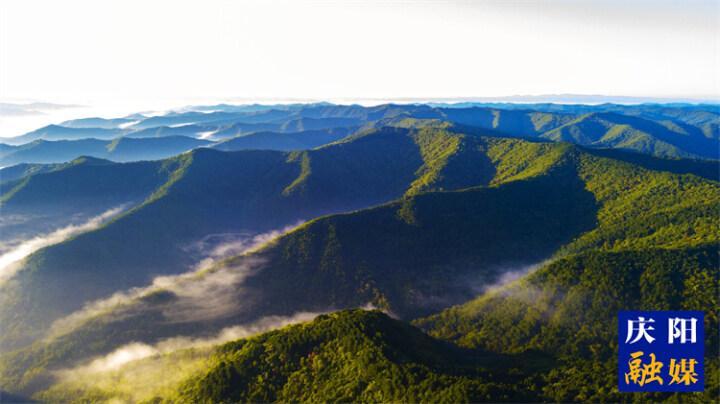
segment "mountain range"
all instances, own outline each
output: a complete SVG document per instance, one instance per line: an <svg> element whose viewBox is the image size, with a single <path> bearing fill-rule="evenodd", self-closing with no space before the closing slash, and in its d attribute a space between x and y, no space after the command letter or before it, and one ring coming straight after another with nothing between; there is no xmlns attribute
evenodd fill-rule
<svg viewBox="0 0 720 404"><path fill-rule="evenodd" d="M276 150L305 149L319 146L368 127L381 127L406 119L434 119L452 124L469 126L501 136L568 142L595 148L615 148L663 157L717 159L720 155L720 109L717 105L659 104L619 105L526 104L478 103L359 106L321 103L259 106L233 106L229 105L199 106L152 116L135 114L120 118L82 118L44 127L20 136L3 138L0 148L0 167L24 163L47 163L66 162L84 155L116 161L133 161L164 158L180 152L178 148L192 148L208 146L208 142L233 141L220 147L225 150L235 147ZM110 146L121 138L134 145L125 152L113 154ZM149 141L127 139L166 138L170 139ZM184 137L197 138L198 142L194 144ZM303 132L313 138L305 141ZM104 146L99 140L108 141Z"/></svg>
<svg viewBox="0 0 720 404"><path fill-rule="evenodd" d="M718 113L712 106L601 106L550 105L528 108L475 105L384 105L375 107L295 104L279 108L235 109L230 106L110 122L90 120L63 124L88 130L86 125L124 132L112 141L97 140L109 154L4 168L0 185L1 231L0 272L0 390L45 401L95 401L99 400L212 402L299 401L643 401L648 395L622 395L617 390L617 311L624 309L685 309L706 311L706 390L687 397L701 402L719 394L718 324L720 172L717 163ZM163 136L182 125L212 135ZM189 141L180 151L159 147L177 140ZM651 400L678 400L682 397L656 393ZM20 245L28 254L10 262ZM150 152L170 155L161 159Z"/></svg>

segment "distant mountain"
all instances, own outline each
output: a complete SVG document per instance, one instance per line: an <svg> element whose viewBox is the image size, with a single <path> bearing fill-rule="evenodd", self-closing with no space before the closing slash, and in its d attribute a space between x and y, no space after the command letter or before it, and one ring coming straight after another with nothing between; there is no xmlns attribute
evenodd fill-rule
<svg viewBox="0 0 720 404"><path fill-rule="evenodd" d="M146 118L145 116L138 114L137 115L121 118L107 119L98 117L77 119L65 121L59 124L61 126L71 128L92 128L115 129L121 128L124 126L128 126L133 123Z"/></svg>
<svg viewBox="0 0 720 404"><path fill-rule="evenodd" d="M672 117L668 110L664 112L646 108L642 109L629 107L620 108L582 106L581 108L553 108L554 112L512 108L508 110L480 107L442 109L445 120L464 125L493 130L511 137L540 138L599 148L615 148L643 153L661 157L709 158L714 159L720 158L720 141L718 137L718 128L720 124L720 113L691 111L682 115L685 121ZM604 109L618 112L603 112ZM696 117L689 119L688 114Z"/></svg>
<svg viewBox="0 0 720 404"><path fill-rule="evenodd" d="M317 147L340 140L353 132L353 128L335 128L331 129L302 131L289 133L267 132L257 132L232 138L218 143L211 147L220 150L227 151L248 150L252 149L259 150L278 150L282 151L303 150L311 149Z"/></svg>
<svg viewBox="0 0 720 404"><path fill-rule="evenodd" d="M545 132L540 136L547 139L558 141L566 141L583 145L631 150L663 157L691 157L698 156L706 158L720 158L720 144L717 139L706 137L698 127L693 130L686 130L680 126L662 122L654 122L641 118L612 113L590 113L568 122L561 126Z"/></svg>
<svg viewBox="0 0 720 404"><path fill-rule="evenodd" d="M107 154L102 157L116 161L124 161L155 160L172 156L200 147L212 145L213 142L201 139L197 139L185 136L165 136L158 138L138 139L127 137L116 138L106 146Z"/></svg>
<svg viewBox="0 0 720 404"><path fill-rule="evenodd" d="M175 112L164 115L150 117L139 122L131 126L132 129L143 129L162 126L170 126L216 122L222 122L232 120L239 120L238 118L242 116L242 113L237 113L220 111L214 112L203 112L192 111L188 112L176 113Z"/></svg>
<svg viewBox="0 0 720 404"><path fill-rule="evenodd" d="M4 144L0 143L0 157L12 152L14 149L15 151L15 147L7 144Z"/></svg>
<svg viewBox="0 0 720 404"><path fill-rule="evenodd" d="M206 134L210 134L216 131L218 127L212 126L206 126L191 124L173 127L165 126L154 127L132 131L125 136L131 138L153 138L169 136L184 136L201 138Z"/></svg>
<svg viewBox="0 0 720 404"><path fill-rule="evenodd" d="M295 132L311 130L318 130L334 128L355 127L363 123L360 119L332 117L334 118L301 118L288 121L280 126L280 130L284 132Z"/></svg>
<svg viewBox="0 0 720 404"><path fill-rule="evenodd" d="M443 119L458 124L493 130L514 137L538 137L543 133L561 126L575 119L575 115L558 113L547 113L530 110L505 110L473 107L465 109L442 109Z"/></svg>
<svg viewBox="0 0 720 404"><path fill-rule="evenodd" d="M248 123L246 122L234 122L236 123L224 124L216 129L210 136L214 139L227 139L254 133L259 132L265 132L272 131L277 132L281 131L281 123L269 122Z"/></svg>
<svg viewBox="0 0 720 404"><path fill-rule="evenodd" d="M235 137L260 132L276 132L287 133L333 129L341 130L359 127L363 122L359 120L350 118L297 118L282 122L260 122L254 123L240 122L227 126L223 126L211 135L213 139L221 139Z"/></svg>
<svg viewBox="0 0 720 404"><path fill-rule="evenodd" d="M0 167L8 167L18 164L43 164L67 162L81 156L88 156L122 162L129 161L150 160L166 158L198 147L211 146L219 150L229 151L254 149L288 151L309 149L324 145L344 138L357 128L345 127L300 131L293 131L302 127L301 122L292 122L292 128L286 127L282 128L274 124L238 124L221 131L208 127L193 125L177 127L163 127L140 130L112 140L90 139L49 141L39 140L16 146L0 144ZM194 137L196 136L214 138L227 136L231 133L245 133L249 126L251 130L246 134L242 134L215 144L210 140ZM290 132L253 132L266 126L280 130L294 130ZM176 132L193 136L174 135Z"/></svg>
<svg viewBox="0 0 720 404"><path fill-rule="evenodd" d="M162 115L148 117L138 114L112 119L90 118L67 121L60 125L52 125L16 138L6 138L5 143L17 145L39 139L66 140L94 137L105 139L119 136L142 137L187 136L212 140L220 140L260 132L292 133L301 131L382 126L405 119L431 119L493 131L497 135L522 138L541 138L599 148L616 148L663 157L720 159L720 106L715 104L646 104L632 105L610 104L589 105L567 104L525 104L464 102L456 104L389 104L367 107L356 105L337 105L325 103L277 105L225 105L188 107Z"/></svg>
<svg viewBox="0 0 720 404"><path fill-rule="evenodd" d="M54 141L38 140L14 147L11 151L0 158L0 166L8 167L16 164L29 163L51 163L66 162L84 155L99 157L107 153L105 147L109 142L104 140L96 139L83 139L79 140L62 140Z"/></svg>
<svg viewBox="0 0 720 404"><path fill-rule="evenodd" d="M8 166L24 163L53 163L66 162L81 156L88 156L119 161L133 161L159 159L175 155L195 148L212 144L210 141L181 136L166 136L161 138L138 139L122 137L111 140L90 139L50 141L40 140L18 146L4 153L0 159L0 166Z"/></svg>
<svg viewBox="0 0 720 404"><path fill-rule="evenodd" d="M89 128L84 127L78 128L73 128L56 125L49 125L44 127L20 136L15 137L3 138L4 143L12 145L20 145L37 140L59 140L82 139L90 138L105 139L111 139L123 134L123 130L119 129Z"/></svg>

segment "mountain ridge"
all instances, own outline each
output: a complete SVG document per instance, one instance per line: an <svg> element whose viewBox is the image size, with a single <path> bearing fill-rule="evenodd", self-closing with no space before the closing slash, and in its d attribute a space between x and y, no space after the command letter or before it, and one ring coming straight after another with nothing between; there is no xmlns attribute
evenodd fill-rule
<svg viewBox="0 0 720 404"><path fill-rule="evenodd" d="M670 248L697 248L717 241L717 219L706 210L717 206L718 182L693 175L669 172L706 172L707 165L687 160L687 167L677 167L682 160L649 159L641 162L653 171L623 160L635 160L635 155L611 152L625 158L615 159L571 145L456 134L444 127L373 129L312 151L288 153L272 152L223 152L202 148L170 161L165 179L172 182L158 196L148 198L148 206L179 206L180 197L197 199L197 187L209 172L221 173L210 163L243 156L242 164L249 164L251 155L294 168L272 182L278 199L310 200L320 189L328 189L327 175L342 173L336 162L346 162L350 174L369 162L368 156L381 159L369 168L404 161L405 177L387 186L395 191L388 201L368 201L372 208L358 210L346 206L343 214L326 213L249 255L263 259L263 270L243 278L240 289L230 291L247 300L258 314L282 315L302 307L310 311L355 306L369 302L411 319L471 298L476 293L463 276L474 261L484 277L478 284L492 283L503 272L489 263L527 266L554 255L557 259L595 251L618 253L654 245ZM112 348L111 334L116 343L128 343L140 335L147 341L200 329L212 329L252 319L244 309L200 323L168 323L163 310L182 302L173 291L161 291L144 296L130 306L116 308L119 320L99 315L38 351L42 345L4 357L9 363L47 361L42 352L57 352L49 363L66 363L88 353L87 345L74 345L86 340L103 341L110 345L95 344L98 355ZM150 223L161 215L162 209L138 216L139 209L105 228L130 219L129 223ZM244 265L247 255L225 260L205 274L224 273L224 269ZM376 186L387 171L369 171L358 178ZM482 157L487 160L480 170L467 170L467 162ZM407 192L428 172L434 172L417 192ZM241 293L249 290L261 291L263 299ZM3 380L21 380L23 375L4 374ZM182 229L192 229L206 224L187 222ZM342 187L350 199L356 197L353 189ZM519 252L526 254L526 262L517 262ZM198 189L207 196L209 188L205 184ZM212 186L231 186L236 180ZM388 156L389 144L398 149ZM298 184L287 193L287 184ZM105 229L86 236L93 238ZM624 190L636 188L634 195ZM363 186L366 195L373 190ZM468 160L463 153L476 156ZM380 149L383 153L365 154ZM125 244L129 235L123 232Z"/></svg>

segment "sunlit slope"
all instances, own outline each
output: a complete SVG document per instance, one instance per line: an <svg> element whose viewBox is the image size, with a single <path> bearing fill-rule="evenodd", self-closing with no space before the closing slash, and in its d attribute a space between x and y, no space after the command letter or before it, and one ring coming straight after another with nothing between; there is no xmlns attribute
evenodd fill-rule
<svg viewBox="0 0 720 404"><path fill-rule="evenodd" d="M511 361L519 358L506 357L459 349L429 338L417 330L377 312L350 311L323 316L312 323L294 326L254 338L225 345L211 358L209 368L186 382L172 399L197 402L230 401L350 401L355 402L378 401L400 401L405 402L428 401L472 402L502 399L519 401L530 398L528 392L514 384L526 377L528 372L509 370L514 367Z"/></svg>
<svg viewBox="0 0 720 404"><path fill-rule="evenodd" d="M706 402L719 393L718 378L718 275L718 243L685 248L629 250L620 252L593 251L561 259L541 269L511 286L488 293L468 303L415 322L434 336L454 341L463 346L480 348L500 353L515 353L537 350L553 355L559 360L558 366L539 381L545 401L622 401L628 397L617 392L617 311L622 310L699 310L705 312L706 348L706 394L683 398L698 402ZM638 395L636 401L652 399L646 395ZM653 399L659 399L667 396L657 395Z"/></svg>
<svg viewBox="0 0 720 404"><path fill-rule="evenodd" d="M539 371L548 369L550 363L546 358L536 355L498 355L476 350L463 349L429 337L415 328L375 311L353 310L324 315L309 323L295 325L247 339L231 342L214 349L207 359L197 361L195 352L188 351L139 362L119 371L72 378L34 397L49 401L74 401L107 399L140 400L165 400L169 402L271 402L277 401L314 402L324 401L341 402L391 401L418 402L526 401L536 397L521 382ZM133 388L132 382L137 380L136 371L147 375L147 384ZM168 386L166 374L174 381L178 370L185 378Z"/></svg>

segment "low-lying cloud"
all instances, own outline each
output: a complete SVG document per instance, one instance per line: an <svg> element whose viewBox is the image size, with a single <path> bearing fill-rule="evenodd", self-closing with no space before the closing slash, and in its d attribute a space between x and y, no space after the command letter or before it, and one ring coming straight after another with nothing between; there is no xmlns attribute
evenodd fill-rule
<svg viewBox="0 0 720 404"><path fill-rule="evenodd" d="M21 269L22 260L42 248L62 242L78 234L96 229L108 220L122 211L124 207L118 207L109 210L97 216L91 218L83 223L70 225L56 230L52 232L34 237L21 243L0 256L0 286Z"/></svg>
<svg viewBox="0 0 720 404"><path fill-rule="evenodd" d="M92 317L114 310L124 305L138 305L142 298L158 292L171 292L173 297L170 304L156 306L161 309L164 317L168 322L187 322L209 320L235 314L252 306L253 298L249 291L244 290L242 285L247 278L261 269L265 262L262 257L252 256L243 256L223 265L217 265L223 260L252 252L299 225L295 224L284 228L256 235L225 234L208 236L189 248L201 252L204 257L188 272L182 274L156 277L150 285L116 293L108 298L90 302L80 310L56 321L52 326L49 335L57 336L71 331ZM242 305L238 302L242 295Z"/></svg>
<svg viewBox="0 0 720 404"><path fill-rule="evenodd" d="M322 313L316 312L299 312L289 316L268 316L248 324L229 327L208 338L176 337L163 340L155 344L134 342L121 346L109 354L90 360L79 366L54 372L56 383L51 390L103 392L111 402L138 402L148 400L154 397L171 395L185 379L206 369L206 360L212 353L215 346L226 342L248 337L292 324L310 321ZM58 397L50 396L52 401Z"/></svg>
<svg viewBox="0 0 720 404"><path fill-rule="evenodd" d="M220 130L213 130L211 131L206 131L197 133L198 138L203 140L210 139L213 135L219 131Z"/></svg>
<svg viewBox="0 0 720 404"><path fill-rule="evenodd" d="M141 122L141 120L133 120L135 121L126 122L118 125L118 128L121 129L126 129L131 127Z"/></svg>
<svg viewBox="0 0 720 404"><path fill-rule="evenodd" d="M546 260L531 264L515 266L502 269L498 271L500 274L496 280L491 283L481 285L475 288L482 293L486 293L500 290L522 278L538 269L548 263L549 261Z"/></svg>
<svg viewBox="0 0 720 404"><path fill-rule="evenodd" d="M73 370L86 372L102 372L115 370L130 362L142 359L156 355L167 354L183 349L210 347L235 340L249 337L293 324L310 321L325 312L299 312L289 316L267 316L246 325L241 325L224 328L214 336L207 338L175 337L163 340L154 345L136 342L125 345L102 357L92 360L88 364Z"/></svg>
<svg viewBox="0 0 720 404"><path fill-rule="evenodd" d="M220 261L230 257L248 253L256 250L280 236L296 228L305 222L299 221L294 224L278 229L259 234L245 233L233 233L211 234L206 236L199 241L187 247L186 250L203 258L194 266L194 271L200 271L211 267Z"/></svg>

